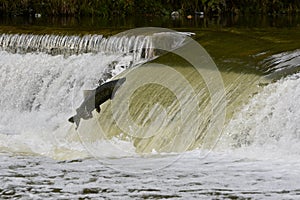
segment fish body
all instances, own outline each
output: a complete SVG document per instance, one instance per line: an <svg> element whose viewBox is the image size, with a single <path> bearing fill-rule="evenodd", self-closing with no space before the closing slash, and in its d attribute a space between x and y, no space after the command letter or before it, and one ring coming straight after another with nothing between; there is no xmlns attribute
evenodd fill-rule
<svg viewBox="0 0 300 200"><path fill-rule="evenodd" d="M97 87L96 89L88 91L88 92L85 96L85 98L81 105L76 109L76 113L73 117L69 118L69 122L74 123L76 124L76 128L78 127L81 119L89 119L93 117L92 112L95 108L99 114L101 110L100 105L110 99L113 99L115 93L119 88L126 80L126 78L121 78L121 79L110 81L103 84Z"/></svg>

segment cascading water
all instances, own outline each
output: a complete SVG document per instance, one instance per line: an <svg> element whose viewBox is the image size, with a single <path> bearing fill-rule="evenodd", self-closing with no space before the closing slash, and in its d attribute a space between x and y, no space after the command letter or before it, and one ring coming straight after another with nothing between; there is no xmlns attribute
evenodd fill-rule
<svg viewBox="0 0 300 200"><path fill-rule="evenodd" d="M170 33L161 33L152 35L114 36L107 38L100 35L70 36L46 35L29 35L23 34L19 35L5 34L0 35L0 66L1 94L0 101L1 109L0 129L1 137L1 150L16 152L36 153L58 158L55 148L64 148L65 143L57 144L58 138L53 137L55 131L62 137L67 134L71 125L67 120L82 101L82 90L91 89L120 73L126 69L154 58L160 52L154 52L153 41L162 40L169 49L177 48L183 42L185 35ZM69 135L76 134L74 129ZM41 142L42 146L34 145ZM84 152L84 147L79 150ZM83 146L78 144L74 146Z"/></svg>
<svg viewBox="0 0 300 200"><path fill-rule="evenodd" d="M265 158L287 157L291 156L293 158L298 157L300 152L299 146L300 142L300 128L299 124L300 120L300 106L299 102L300 94L300 90L299 86L300 80L300 76L299 71L292 75L291 72L298 71L300 55L298 50L290 52L286 52L274 55L264 60L265 65L269 65L269 74L266 76L275 77L280 73L284 77L264 87L257 95L253 96L247 104L238 112L237 111L225 129L223 137L219 145L221 149L237 149L241 148L243 153L247 150L250 157L267 157Z"/></svg>
<svg viewBox="0 0 300 200"><path fill-rule="evenodd" d="M153 38L158 44L158 40L162 41L169 49L173 49L179 46L183 40L183 39L186 34L174 33L157 33L152 35L134 35L130 36L124 35L105 37L102 35L89 35L79 36L73 35L69 36L67 35L63 36L59 35L44 35L22 34L0 34L0 48L2 51L6 51L14 53L26 53L33 52L37 53L41 52L53 55L58 55L62 54L67 55L87 53L121 53L128 54L130 53L134 55L134 60L137 61L143 58L148 59L153 58L155 55L153 44Z"/></svg>
<svg viewBox="0 0 300 200"><path fill-rule="evenodd" d="M212 104L213 97L209 97L209 90L203 79L186 61L171 53L155 58L166 52L155 49L157 42L167 46L166 49L174 49L185 45L185 35L174 33L156 33L158 34L120 35L107 38L97 35L92 36L18 35L4 34L0 35L0 153L0 198L40 199L51 198L55 199L104 198L114 199L125 198L130 199L157 198L187 199L299 199L299 163L299 72L299 50L272 55L253 67L262 71L244 70L254 64L248 59L225 58L221 70L226 96L226 119L222 137L207 137L206 131L212 129L214 112L219 114L218 106ZM82 121L77 131L67 120L83 100L82 90L94 88L101 82L126 75L128 81L113 100L102 105L100 114L94 113L94 118ZM139 86L130 96L128 108L120 106L122 102L122 95L135 84ZM127 129L122 129L123 122L133 134L126 134ZM225 39L235 41L236 33ZM150 84L139 85L142 81L154 81ZM188 92L192 87L196 95L191 96ZM216 92L216 100L224 100ZM159 64L170 65L172 69L163 67ZM182 76L174 76L174 71L179 72ZM214 148L207 156L212 144ZM103 130L108 134L100 135ZM134 71L138 76L131 76ZM182 107L189 111L184 113ZM129 123L130 119L136 125ZM217 80L207 79L212 82Z"/></svg>
<svg viewBox="0 0 300 200"><path fill-rule="evenodd" d="M98 84L116 76L126 69L143 62L148 61L159 55L161 51L154 47L159 43L165 45L167 49L175 49L184 44L185 34L163 32L146 35L119 35L106 38L100 35L70 36L44 35L18 35L4 34L0 35L1 60L0 64L1 92L0 103L1 107L0 111L2 116L0 130L3 138L2 149L16 148L22 152L37 153L36 150L30 150L32 144L29 140L27 145L12 145L8 140L15 142L24 143L24 138L33 138L25 134L35 134L35 137L49 137L49 133L56 132L63 138L68 135L74 139L62 142L62 147L68 143L84 141L88 143L94 140L101 141L105 137L112 140L116 137L133 142L136 149L131 151L140 153L153 151L172 152L190 150L204 145L205 132L209 129L211 119L209 94L204 82L195 75L195 71L180 60L174 65L174 69L181 71L201 97L200 105L201 115L192 114L183 121L179 123L178 113L182 112L178 106L183 104L188 105L192 103L190 96L186 96L186 91L181 89L183 82L180 82L176 76L161 76L160 81L167 78L172 82L177 91L177 97L170 96L168 90L160 89L154 84L146 87L132 96L133 106L130 111L134 120L144 126L148 126L150 120L154 120L156 125L151 125L143 134L147 135L150 130L160 131L156 136L136 138L115 127L115 123L109 113L111 108L109 104L105 105L102 113L95 116L99 121L93 121L89 126L78 130L91 130L87 133L83 131L84 138L78 139L75 131L67 120L82 101L82 90L95 88ZM244 97L243 93L248 94L254 89L261 79L259 76L250 74L245 75L237 73L222 73L229 101L227 109L228 116L226 121L230 122L231 114L237 108ZM263 66L268 66L269 72L268 76L286 69L294 69L298 67L299 51L295 51L271 56L263 62ZM141 79L147 80L148 72L131 78L131 82L137 82ZM103 127L108 135L99 135L96 123L104 124ZM58 157L53 149L49 147L48 152L41 152L52 157ZM247 81L248 85L233 84L233 78L243 83ZM169 121L159 122L165 114L169 115ZM55 138L48 146L56 146L59 139ZM128 116L124 115L122 111L119 115L125 123ZM196 130L193 124L198 124L197 120L202 122ZM184 135L186 139L178 136L179 132ZM162 70L157 74L169 74ZM183 103L175 98L183 98ZM45 134L36 134L36 132L45 132ZM163 131L161 131L161 126L165 126ZM154 67L154 71L160 68ZM183 129L180 123L184 123ZM82 148L78 151L86 151ZM26 135L21 137L15 135ZM177 59L175 56L170 59Z"/></svg>

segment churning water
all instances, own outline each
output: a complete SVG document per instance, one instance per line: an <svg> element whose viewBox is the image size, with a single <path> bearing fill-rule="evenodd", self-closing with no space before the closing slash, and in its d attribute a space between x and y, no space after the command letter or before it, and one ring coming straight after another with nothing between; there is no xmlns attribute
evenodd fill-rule
<svg viewBox="0 0 300 200"><path fill-rule="evenodd" d="M291 73L263 87L257 85L265 78L252 74L221 72L224 81L228 114L220 137L208 137L202 132L209 132L212 119L210 110L214 108L208 95L209 91L203 82L186 63L170 54L161 56L172 61L176 70L181 72L198 94L200 111L192 112L179 124L182 104L192 104L194 98L187 93L188 88L183 86L184 82L169 74L165 76L160 75L168 72L161 69L159 65L145 63L165 53L155 49L155 40L163 42L167 49L173 50L185 45L186 34L178 33L160 33L145 35L125 35L107 38L98 35L74 36L0 35L0 83L1 87L0 104L0 194L2 198L41 199L45 198L62 199L88 198L105 199L134 198L212 199L297 199L300 195L300 102L300 73ZM129 69L142 69L143 67L155 71L157 80L171 82L173 87L164 88L157 84L145 84L132 93L128 110L132 116L132 120L146 129L142 129L142 138L115 127L112 102L105 103L100 114L94 113L94 119L82 122L78 130L67 120L83 100L82 90L95 88L99 83L114 77L125 76L130 77ZM268 76L287 70L299 67L299 50L272 55L261 63L269 69ZM135 83L152 75L151 70L130 79ZM119 121L126 121L128 116L117 110ZM192 125L198 120L202 123L197 126ZM120 88L120 97L125 90ZM241 99L248 99L241 103ZM103 129L106 134L101 135ZM156 135L150 134L156 131Z"/></svg>

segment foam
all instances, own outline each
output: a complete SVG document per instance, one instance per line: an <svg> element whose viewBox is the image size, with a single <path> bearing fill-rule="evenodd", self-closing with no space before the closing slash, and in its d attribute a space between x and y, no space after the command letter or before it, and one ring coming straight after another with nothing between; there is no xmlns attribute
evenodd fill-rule
<svg viewBox="0 0 300 200"><path fill-rule="evenodd" d="M255 95L243 109L235 115L229 123L224 132L224 135L219 144L220 149L232 148L244 155L247 154L252 157L259 158L263 157L268 159L279 158L284 158L290 156L299 156L300 152L300 85L300 73L298 73L281 79L274 83L267 85L259 94Z"/></svg>

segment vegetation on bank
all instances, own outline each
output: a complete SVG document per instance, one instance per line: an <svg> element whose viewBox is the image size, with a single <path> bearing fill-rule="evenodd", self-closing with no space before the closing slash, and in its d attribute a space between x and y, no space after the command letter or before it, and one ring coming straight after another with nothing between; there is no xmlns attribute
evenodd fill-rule
<svg viewBox="0 0 300 200"><path fill-rule="evenodd" d="M183 15L189 15L199 11L203 12L207 15L220 15L225 13L242 14L294 14L300 12L300 0L215 0L137 0L12 0L0 0L0 15L5 16L13 16L17 15L26 16L34 15L61 16L100 16L104 17L137 15L154 15L158 16L163 15L170 15L172 11L178 11Z"/></svg>

